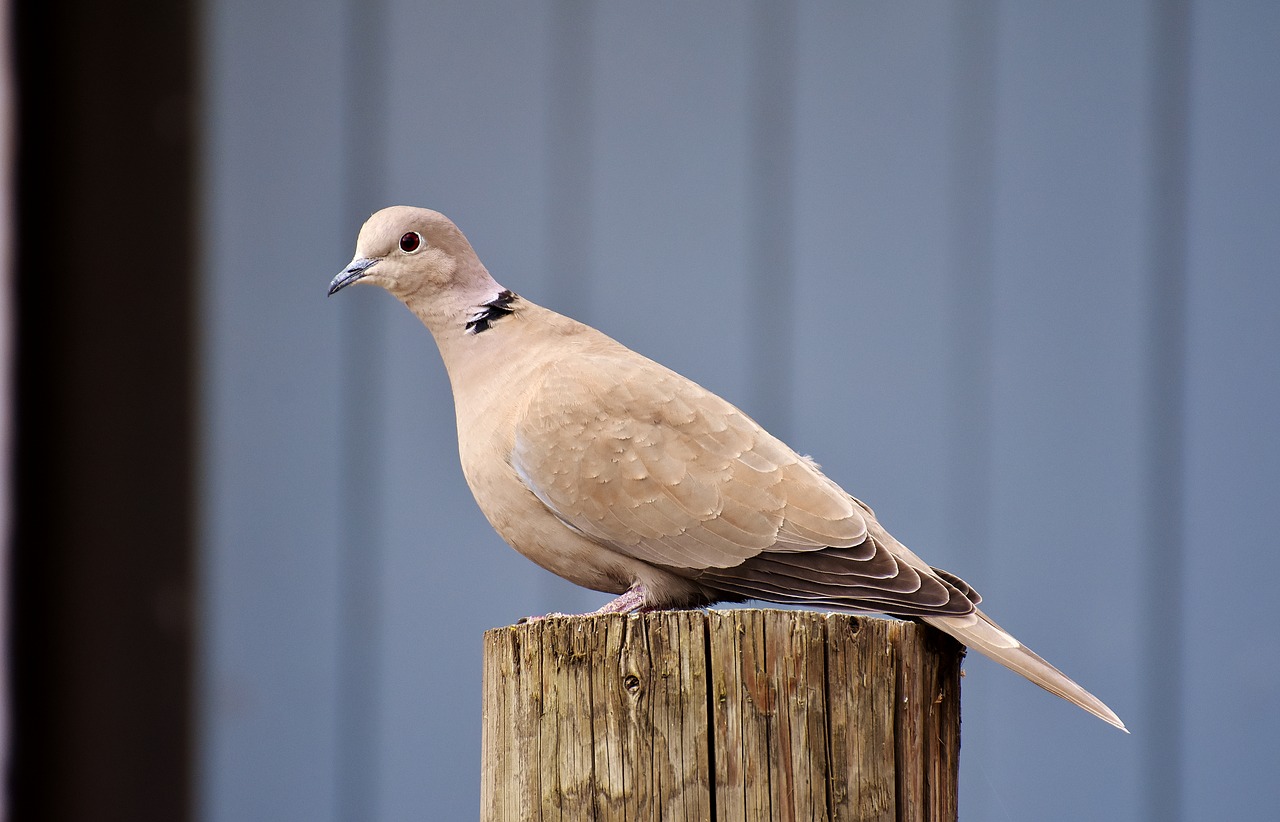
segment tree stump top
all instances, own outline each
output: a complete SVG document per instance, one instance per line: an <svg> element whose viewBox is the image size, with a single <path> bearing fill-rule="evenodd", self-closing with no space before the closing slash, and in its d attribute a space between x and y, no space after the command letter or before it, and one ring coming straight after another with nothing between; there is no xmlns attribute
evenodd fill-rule
<svg viewBox="0 0 1280 822"><path fill-rule="evenodd" d="M958 769L960 644L924 625L886 619L782 610L715 610L552 618L485 633L482 798L482 820L955 820Z"/></svg>

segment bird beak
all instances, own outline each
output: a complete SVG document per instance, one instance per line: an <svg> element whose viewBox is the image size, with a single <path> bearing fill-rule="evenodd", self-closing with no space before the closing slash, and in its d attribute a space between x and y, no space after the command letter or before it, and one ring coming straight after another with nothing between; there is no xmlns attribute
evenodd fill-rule
<svg viewBox="0 0 1280 822"><path fill-rule="evenodd" d="M327 294L331 296L343 288L363 278L369 269L377 263L378 259L368 258L356 258L332 280Z"/></svg>

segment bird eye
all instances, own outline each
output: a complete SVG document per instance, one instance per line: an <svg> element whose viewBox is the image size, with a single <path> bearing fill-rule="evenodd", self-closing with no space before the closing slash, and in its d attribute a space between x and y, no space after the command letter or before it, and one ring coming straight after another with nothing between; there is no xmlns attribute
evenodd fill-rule
<svg viewBox="0 0 1280 822"><path fill-rule="evenodd" d="M414 253L422 247L423 241L421 235L416 232L407 232L399 239L399 247L402 252L407 253Z"/></svg>

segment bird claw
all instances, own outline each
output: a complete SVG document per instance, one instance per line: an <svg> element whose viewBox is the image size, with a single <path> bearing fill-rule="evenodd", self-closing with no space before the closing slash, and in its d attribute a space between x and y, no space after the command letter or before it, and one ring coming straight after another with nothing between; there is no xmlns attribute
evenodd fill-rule
<svg viewBox="0 0 1280 822"><path fill-rule="evenodd" d="M637 585L592 613L599 614L630 613L643 612L650 609L646 608L645 603L647 591L643 585Z"/></svg>
<svg viewBox="0 0 1280 822"><path fill-rule="evenodd" d="M644 613L655 609L646 606L645 602L647 591L644 586L638 585L596 610L582 614L574 615L557 612L550 613L540 616L526 616L517 621L517 625L529 624L552 618L565 618L573 616L586 616L612 614Z"/></svg>

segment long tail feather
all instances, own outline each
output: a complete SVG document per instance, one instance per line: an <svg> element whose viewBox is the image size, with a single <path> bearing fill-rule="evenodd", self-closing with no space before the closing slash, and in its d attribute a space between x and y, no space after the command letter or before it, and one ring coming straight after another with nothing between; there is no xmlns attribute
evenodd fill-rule
<svg viewBox="0 0 1280 822"><path fill-rule="evenodd" d="M968 647L973 649L1016 672L1050 692L1071 702L1112 725L1128 733L1128 729L1115 713L1100 700L1025 646L979 610L965 616L922 616L923 621L949 634Z"/></svg>

